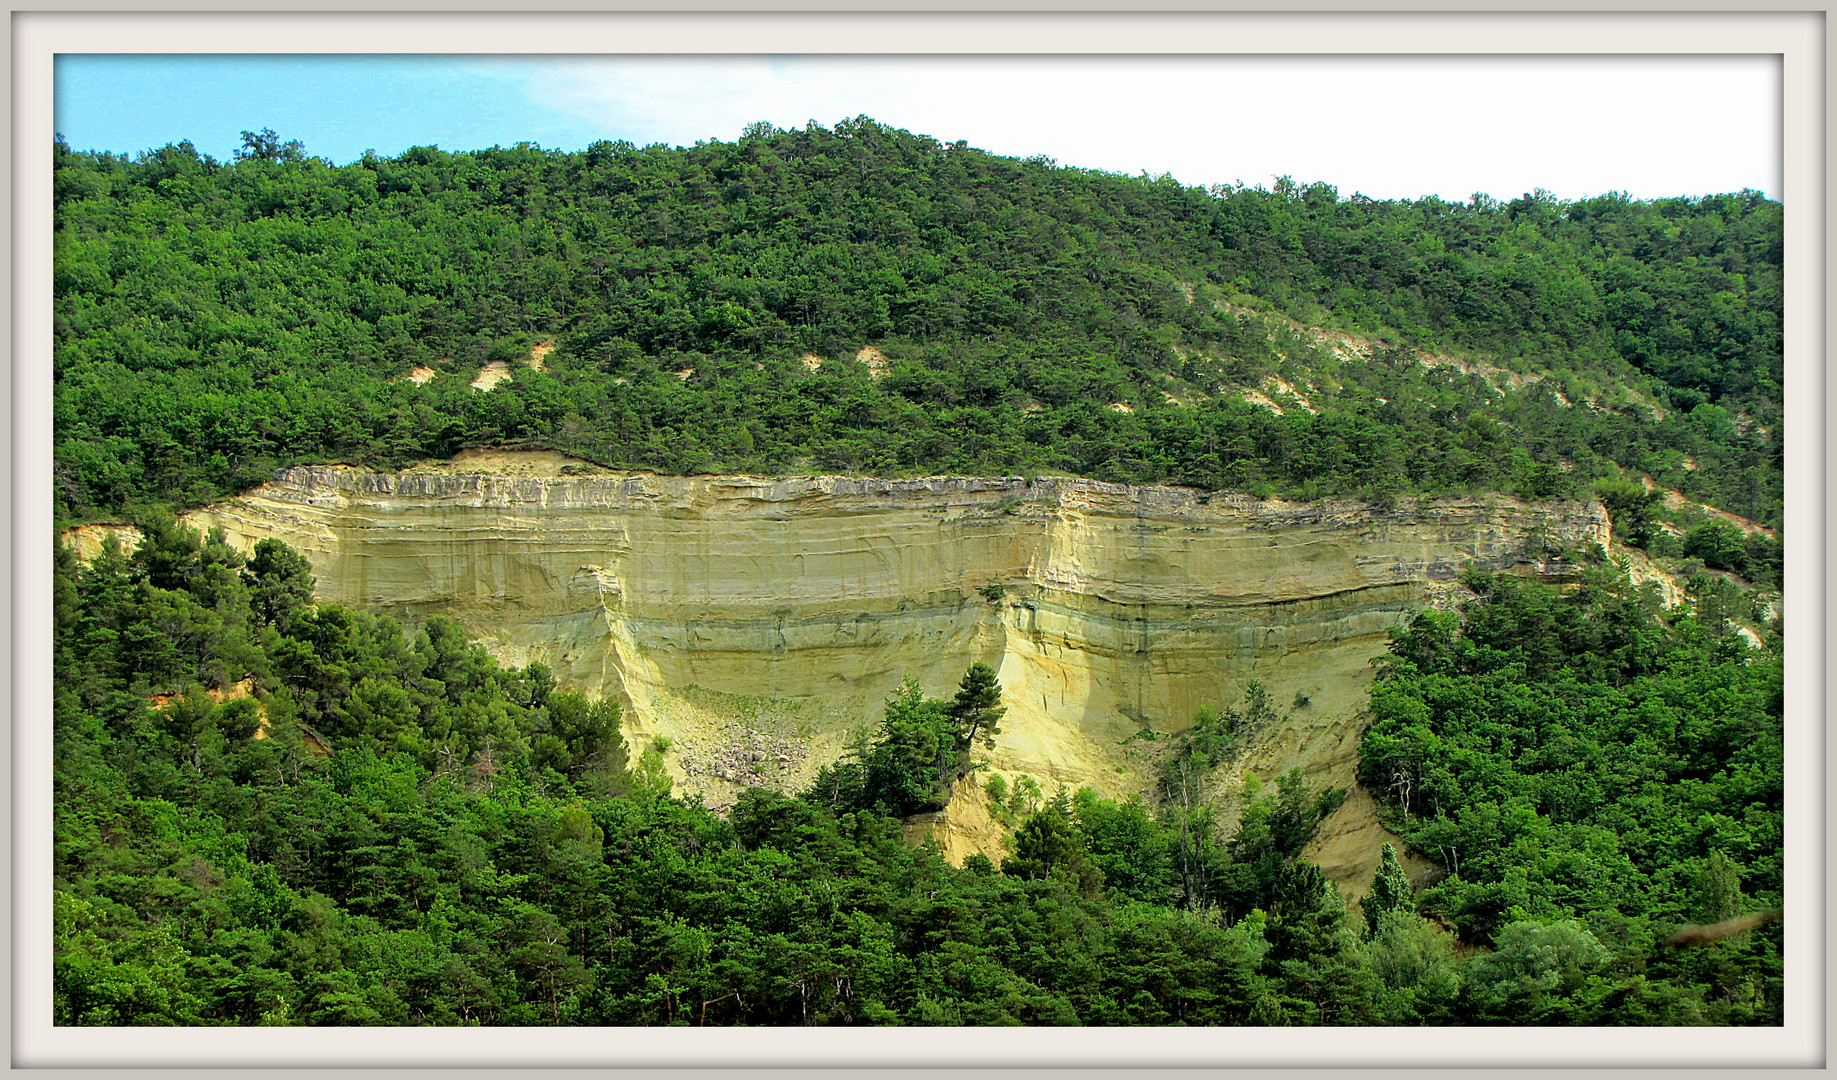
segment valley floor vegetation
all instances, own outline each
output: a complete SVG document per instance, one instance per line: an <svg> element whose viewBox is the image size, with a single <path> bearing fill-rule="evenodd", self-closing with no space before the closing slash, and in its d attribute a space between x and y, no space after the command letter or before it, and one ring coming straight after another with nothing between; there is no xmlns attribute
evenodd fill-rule
<svg viewBox="0 0 1837 1080"><path fill-rule="evenodd" d="M1357 908L1299 854L1343 792L1310 790L1297 773L1245 786L1232 833L1184 781L1218 767L1276 706L1261 694L1209 712L1171 749L1162 799L1116 803L1087 791L1023 794L984 784L1015 828L1009 855L949 865L932 846L902 843L898 820L977 783L976 750L1000 735L999 683L973 664L952 700L927 700L911 682L890 698L875 734L799 795L749 789L726 818L671 794L660 745L628 746L616 705L562 692L542 667L505 668L439 616L410 635L390 619L312 603L306 560L272 540L249 556L155 516L135 552L105 551L86 565L61 548L56 575L54 1019L64 1025L856 1025L1780 1024L1780 887L1781 670L1776 640L1752 650L1722 620L1666 611L1605 571L1568 594L1498 576L1469 575L1478 599L1461 614L1424 612L1398 634L1375 687L1362 774L1412 848L1439 866L1432 884L1413 890L1393 849ZM1684 928L1745 915L1747 928L1670 944Z"/></svg>

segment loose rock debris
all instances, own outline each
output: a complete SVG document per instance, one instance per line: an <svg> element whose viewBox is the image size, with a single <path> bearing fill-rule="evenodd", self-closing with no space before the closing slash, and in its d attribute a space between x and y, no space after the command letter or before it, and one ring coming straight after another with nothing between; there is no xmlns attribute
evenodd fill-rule
<svg viewBox="0 0 1837 1080"><path fill-rule="evenodd" d="M708 781L720 781L741 787L762 787L785 791L807 756L807 748L801 739L774 735L732 723L726 727L715 745L686 741L682 743L678 761L688 781L685 786L702 791L710 808L725 810L737 800L738 791L710 785Z"/></svg>

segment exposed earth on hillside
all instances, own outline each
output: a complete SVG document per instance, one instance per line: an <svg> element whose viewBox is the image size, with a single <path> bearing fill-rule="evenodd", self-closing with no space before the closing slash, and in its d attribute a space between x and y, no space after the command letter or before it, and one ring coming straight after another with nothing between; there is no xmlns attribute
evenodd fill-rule
<svg viewBox="0 0 1837 1080"><path fill-rule="evenodd" d="M842 753L850 734L877 725L884 699L906 675L945 698L968 663L980 659L998 670L1008 714L983 776L1032 777L1047 792L1086 785L1109 797L1153 796L1154 747L1135 736L1183 731L1201 706L1234 707L1254 681L1282 706L1282 719L1209 780L1228 812L1247 772L1265 780L1299 766L1314 785L1351 785L1370 665L1405 612L1445 590L1468 561L1524 573L1565 572L1530 555L1533 540L1579 549L1612 542L1605 512L1587 503L1530 504L1503 497L1406 500L1388 511L1349 501L1302 503L1064 478L673 477L617 472L551 452L475 450L389 474L338 465L294 468L253 492L187 514L190 525L222 528L240 549L275 536L311 559L321 599L392 614L411 627L433 614L451 615L507 664L546 663L565 686L621 700L633 744L670 739L666 764L679 789L724 806L752 783L794 790ZM1375 863L1378 839L1368 800L1352 799L1323 827L1320 852L1350 886ZM962 795L944 828L957 859L996 834L964 825ZM92 552L110 527L89 525L71 539Z"/></svg>

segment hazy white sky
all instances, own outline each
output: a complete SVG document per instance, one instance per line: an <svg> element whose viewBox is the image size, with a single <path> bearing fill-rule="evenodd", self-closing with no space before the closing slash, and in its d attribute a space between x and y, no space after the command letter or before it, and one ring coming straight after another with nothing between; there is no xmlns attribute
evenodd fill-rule
<svg viewBox="0 0 1837 1080"><path fill-rule="evenodd" d="M734 137L753 120L789 127L865 114L887 124L1013 156L1050 155L1064 164L1129 173L1171 174L1186 184L1267 183L1280 174L1381 198L1512 196L1540 187L1567 199L1619 189L1646 198L1757 189L1777 198L1780 190L1780 68L1766 56L1193 56L805 56L243 56L65 55L57 61L57 127L74 147L134 152L189 138L205 152L229 158L241 130L269 127L338 162L428 143L455 150L526 141L571 150L601 138L680 145Z"/></svg>

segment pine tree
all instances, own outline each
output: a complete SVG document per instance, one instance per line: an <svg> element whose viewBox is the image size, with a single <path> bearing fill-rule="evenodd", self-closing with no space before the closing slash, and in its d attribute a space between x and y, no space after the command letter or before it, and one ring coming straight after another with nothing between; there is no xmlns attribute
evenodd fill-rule
<svg viewBox="0 0 1837 1080"><path fill-rule="evenodd" d="M1004 875L1032 880L1061 879L1085 896L1095 896L1103 883L1103 872L1092 862L1086 842L1069 811L1069 794L1061 792L1063 797L1028 817L1014 836L1014 854L1003 860L1001 868Z"/></svg>
<svg viewBox="0 0 1837 1080"><path fill-rule="evenodd" d="M315 581L309 560L277 540L265 539L258 543L242 574L243 581L251 591L250 606L253 615L264 624L279 625L296 610L312 603Z"/></svg>
<svg viewBox="0 0 1837 1080"><path fill-rule="evenodd" d="M1406 912L1412 907L1412 891L1394 846L1387 842L1383 849L1382 863L1375 875L1370 889L1361 904L1367 925L1367 940L1374 938L1380 933L1384 920L1395 913Z"/></svg>
<svg viewBox="0 0 1837 1080"><path fill-rule="evenodd" d="M993 669L986 664L978 662L971 665L960 682L960 688L948 708L948 714L957 726L957 745L960 753L966 753L979 739L985 747L994 747L994 737L1001 732L996 722L1005 714L1005 707L1000 705L1001 686Z"/></svg>

